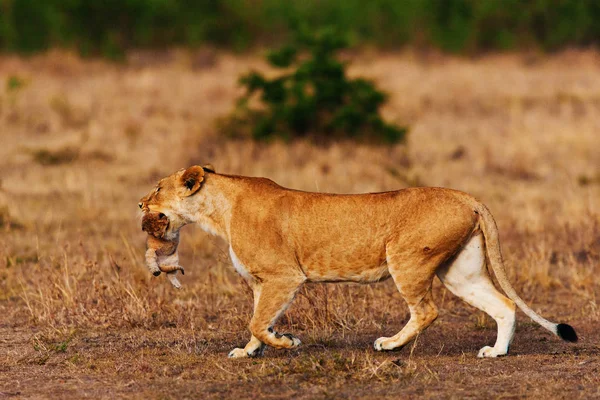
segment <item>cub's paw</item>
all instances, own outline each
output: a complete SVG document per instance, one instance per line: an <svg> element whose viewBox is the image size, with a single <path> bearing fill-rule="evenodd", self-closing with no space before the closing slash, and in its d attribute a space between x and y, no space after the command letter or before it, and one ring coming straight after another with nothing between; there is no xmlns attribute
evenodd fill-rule
<svg viewBox="0 0 600 400"><path fill-rule="evenodd" d="M478 354L479 359L480 358L493 358L501 356L504 356L508 353L506 352L499 351L494 348L489 346L484 346L486 347L481 348Z"/></svg>

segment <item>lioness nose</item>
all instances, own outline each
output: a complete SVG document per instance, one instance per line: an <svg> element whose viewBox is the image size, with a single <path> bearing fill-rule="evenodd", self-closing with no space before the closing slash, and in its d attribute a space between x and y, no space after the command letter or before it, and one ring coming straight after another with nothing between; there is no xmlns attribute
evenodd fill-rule
<svg viewBox="0 0 600 400"><path fill-rule="evenodd" d="M143 203L141 202L139 202L138 205L141 210L143 206Z"/></svg>

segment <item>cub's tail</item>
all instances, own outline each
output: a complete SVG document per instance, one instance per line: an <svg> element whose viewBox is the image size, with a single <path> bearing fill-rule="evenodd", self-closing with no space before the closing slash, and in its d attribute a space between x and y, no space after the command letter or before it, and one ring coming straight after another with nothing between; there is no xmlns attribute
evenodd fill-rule
<svg viewBox="0 0 600 400"><path fill-rule="evenodd" d="M508 297L529 317L543 327L564 340L571 342L577 342L578 338L576 332L570 325L562 323L555 323L547 320L534 311L521 299L512 286L509 281L505 271L498 236L498 231L495 220L486 206L478 202L476 210L480 215L482 223L481 228L485 238L488 259L499 283L501 287Z"/></svg>

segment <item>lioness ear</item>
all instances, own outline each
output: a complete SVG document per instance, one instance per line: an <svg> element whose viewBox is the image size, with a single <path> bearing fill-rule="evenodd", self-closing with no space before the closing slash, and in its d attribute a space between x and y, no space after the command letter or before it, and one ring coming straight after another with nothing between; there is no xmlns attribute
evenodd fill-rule
<svg viewBox="0 0 600 400"><path fill-rule="evenodd" d="M186 169L181 176L180 181L184 188L184 192L185 196L189 196L194 194L199 190L204 179L204 169L199 166L193 166Z"/></svg>
<svg viewBox="0 0 600 400"><path fill-rule="evenodd" d="M211 164L205 164L204 166L203 164L203 168L206 172L210 172L215 173L215 169L213 165Z"/></svg>

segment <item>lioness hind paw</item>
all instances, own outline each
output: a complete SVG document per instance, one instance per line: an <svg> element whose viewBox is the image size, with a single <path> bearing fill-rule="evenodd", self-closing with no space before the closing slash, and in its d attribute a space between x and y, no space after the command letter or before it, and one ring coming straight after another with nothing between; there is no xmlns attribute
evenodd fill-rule
<svg viewBox="0 0 600 400"><path fill-rule="evenodd" d="M478 358L495 358L500 356L504 356L508 353L505 351L499 351L494 348L489 346L484 346L486 347L481 348L478 354Z"/></svg>

